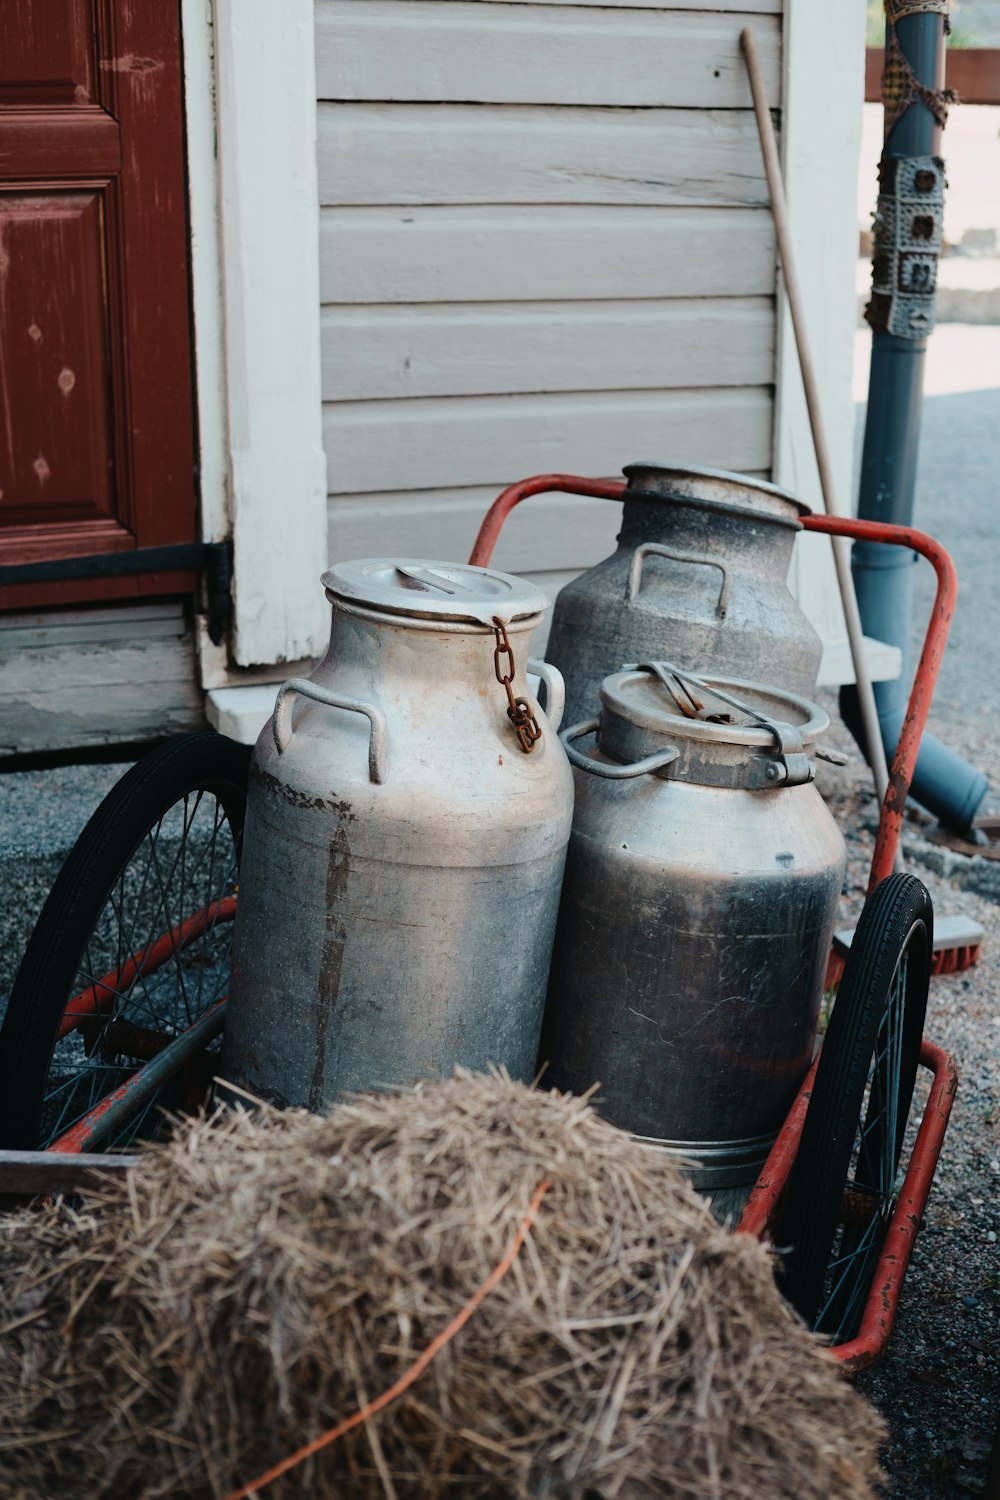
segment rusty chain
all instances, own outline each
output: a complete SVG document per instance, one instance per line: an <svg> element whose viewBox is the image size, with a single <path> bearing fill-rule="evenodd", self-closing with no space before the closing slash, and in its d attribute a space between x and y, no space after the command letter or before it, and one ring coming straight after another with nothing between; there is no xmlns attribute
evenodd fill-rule
<svg viewBox="0 0 1000 1500"><path fill-rule="evenodd" d="M522 697L515 697L512 686L516 670L513 653L503 619L494 616L493 621L496 644L494 652L494 664L497 681L504 687L508 701L507 714L513 726L519 745L523 752L530 753L542 734L542 730L527 700Z"/></svg>

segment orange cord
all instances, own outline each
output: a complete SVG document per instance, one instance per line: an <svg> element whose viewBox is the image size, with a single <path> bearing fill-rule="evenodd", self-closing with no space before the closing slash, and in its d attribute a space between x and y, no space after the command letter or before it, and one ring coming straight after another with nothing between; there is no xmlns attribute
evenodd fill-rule
<svg viewBox="0 0 1000 1500"><path fill-rule="evenodd" d="M535 1191L528 1210L503 1258L448 1325L432 1341L412 1365L389 1389L332 1429L313 1440L248 1484L230 1493L224 1500L244 1500L314 1453L327 1446L386 1407L416 1381L434 1358L460 1330L487 1296L507 1273L521 1249L543 1199L551 1184L544 1180Z"/></svg>

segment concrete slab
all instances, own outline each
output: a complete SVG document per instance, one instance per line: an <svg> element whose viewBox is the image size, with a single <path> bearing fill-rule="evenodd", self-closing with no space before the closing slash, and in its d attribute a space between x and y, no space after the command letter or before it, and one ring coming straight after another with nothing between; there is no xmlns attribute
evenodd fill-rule
<svg viewBox="0 0 1000 1500"><path fill-rule="evenodd" d="M206 713L209 721L216 730L244 744L255 744L260 732L273 713L278 684L210 689L206 697Z"/></svg>

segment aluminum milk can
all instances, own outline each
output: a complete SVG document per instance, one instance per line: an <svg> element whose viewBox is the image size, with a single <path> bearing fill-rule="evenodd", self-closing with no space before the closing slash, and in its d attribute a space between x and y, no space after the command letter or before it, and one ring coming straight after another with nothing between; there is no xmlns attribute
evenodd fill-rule
<svg viewBox="0 0 1000 1500"><path fill-rule="evenodd" d="M492 569L408 560L343 562L322 576L333 611L329 652L310 678L284 683L252 761L222 1070L225 1078L271 1101L322 1109L344 1091L407 1084L416 1078L503 1064L519 1080L533 1077L572 808L573 776L557 732L562 685L557 673L542 665L554 721L551 725L529 689L525 673L530 637L548 600L531 584Z"/></svg>
<svg viewBox="0 0 1000 1500"><path fill-rule="evenodd" d="M814 694L823 645L786 584L799 517L810 509L771 484L720 471L632 463L623 470L628 479L617 552L562 588L556 600L546 655L561 671L566 683L566 716L570 724L594 711L602 679L630 662L663 658L699 665L700 671L744 679L763 680L807 697Z"/></svg>
<svg viewBox="0 0 1000 1500"><path fill-rule="evenodd" d="M539 1061L548 1063L547 1082L580 1094L600 1080L596 1104L608 1120L693 1162L696 1187L719 1188L754 1181L811 1061L825 972L846 862L844 841L813 781L817 741L830 724L823 710L795 695L759 684L694 678L662 662L622 671L601 685L601 718L566 730L563 737L574 763L577 797ZM596 728L596 743L583 753L576 742Z"/></svg>

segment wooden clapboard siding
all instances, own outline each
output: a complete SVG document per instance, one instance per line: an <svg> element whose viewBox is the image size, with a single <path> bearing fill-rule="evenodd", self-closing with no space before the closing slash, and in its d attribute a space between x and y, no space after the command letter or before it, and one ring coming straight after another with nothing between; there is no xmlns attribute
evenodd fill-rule
<svg viewBox="0 0 1000 1500"><path fill-rule="evenodd" d="M781 95L781 0L648 0L632 5L546 0L317 0L316 19L324 424L332 559L390 551L457 559L467 556L483 513L503 485L532 472L618 473L623 463L643 457L770 473L773 410L775 249L757 137L739 51L739 29L753 20L774 104ZM605 502L545 495L513 515L496 554L496 565L558 585L613 548L620 513Z"/></svg>
<svg viewBox="0 0 1000 1500"><path fill-rule="evenodd" d="M589 474L614 474L624 462L653 450L680 455L692 463L727 468L767 468L771 457L771 392L766 387L719 390L575 393L348 402L325 406L324 438L330 469L331 493L489 483L500 487L526 474L569 470Z"/></svg>
<svg viewBox="0 0 1000 1500"><path fill-rule="evenodd" d="M467 394L499 394L580 390L638 390L757 385L770 381L773 369L773 308L768 298L710 300L500 304L323 309L323 399L330 401Z"/></svg>
<svg viewBox="0 0 1000 1500"><path fill-rule="evenodd" d="M532 581L539 587L551 603L544 613L540 623L533 633L531 639L531 653L536 658L544 657L551 625L552 613L551 601L554 601L560 589L578 575L579 570L562 569L549 571L535 571L531 573Z"/></svg>
<svg viewBox="0 0 1000 1500"><path fill-rule="evenodd" d="M378 207L324 208L321 220L321 293L324 304L403 304L487 301L516 303L553 300L683 298L771 295L774 285L775 248L772 222L768 208L680 208L612 206L537 205L532 207L434 206L411 208Z"/></svg>
<svg viewBox="0 0 1000 1500"><path fill-rule="evenodd" d="M405 535L413 555L444 560L465 560L470 552L484 514L498 493L497 487L479 486L337 497L330 506L331 542L340 548L343 556L363 556L378 552L386 536ZM519 574L562 568L576 570L587 566L597 548L604 554L612 550L621 519L621 507L613 502L553 494L531 497L509 516L494 556L496 567Z"/></svg>
<svg viewBox="0 0 1000 1500"><path fill-rule="evenodd" d="M688 107L698 109L747 109L750 96L734 18L727 13L663 10L619 11L610 25L607 16L586 7L539 5L516 7L484 0L319 0L316 13L317 95L323 99L565 105ZM769 97L779 94L779 20L758 16L755 28Z"/></svg>
<svg viewBox="0 0 1000 1500"><path fill-rule="evenodd" d="M766 206L768 199L752 111L646 110L530 106L320 103L318 114L318 173L321 205L513 204L639 204L689 206Z"/></svg>
<svg viewBox="0 0 1000 1500"><path fill-rule="evenodd" d="M458 561L468 557L483 517L498 493L497 487L484 486L338 496L330 504L331 539L346 557L378 554L388 536L405 535L414 555ZM497 567L516 574L565 569L576 572L614 549L622 511L616 502L554 493L532 496L512 511L501 533L493 559ZM668 461L669 452L658 450L652 456ZM751 477L767 478L767 470L751 472Z"/></svg>

